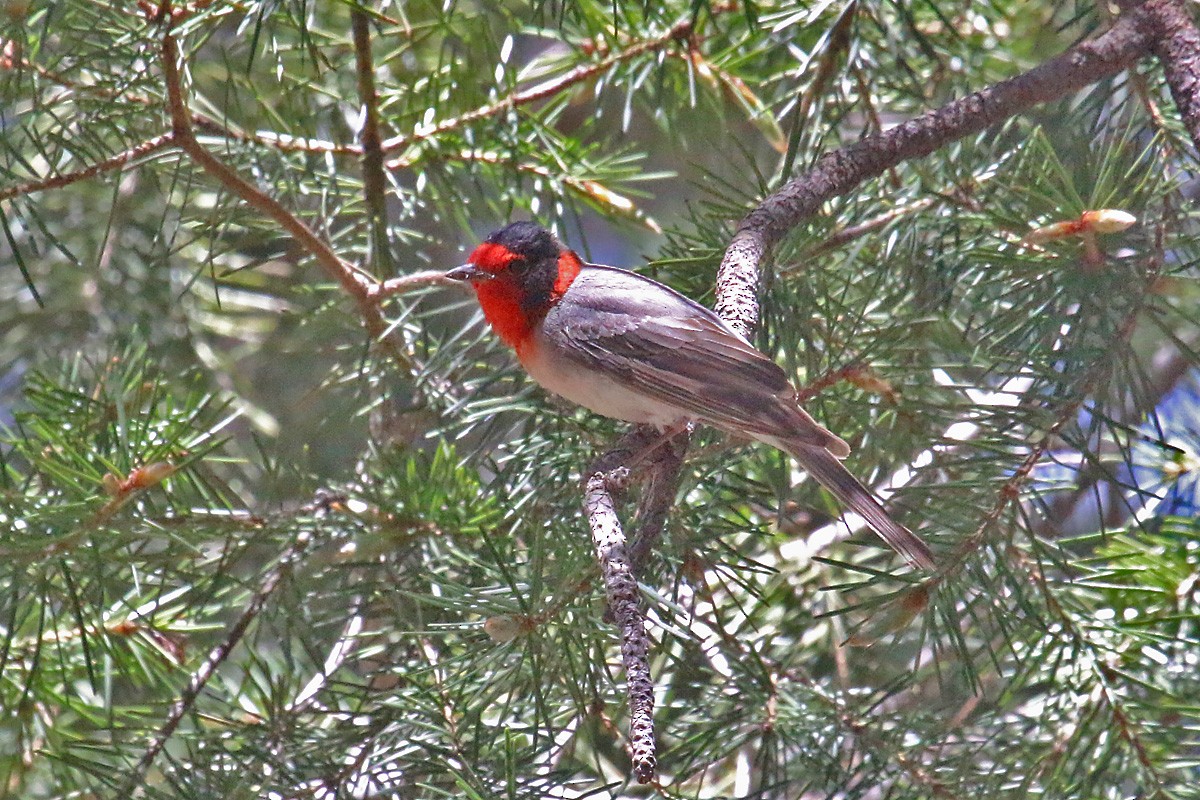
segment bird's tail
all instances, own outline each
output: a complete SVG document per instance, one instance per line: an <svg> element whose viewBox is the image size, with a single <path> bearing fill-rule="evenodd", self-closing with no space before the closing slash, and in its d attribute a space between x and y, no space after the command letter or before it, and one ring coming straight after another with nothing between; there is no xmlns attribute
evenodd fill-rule
<svg viewBox="0 0 1200 800"><path fill-rule="evenodd" d="M892 518L868 489L861 484L842 464L833 454L823 448L807 444L787 442L784 448L797 460L801 467L830 492L846 507L863 517L885 542L910 562L913 567L931 569L935 566L931 550L918 536Z"/></svg>

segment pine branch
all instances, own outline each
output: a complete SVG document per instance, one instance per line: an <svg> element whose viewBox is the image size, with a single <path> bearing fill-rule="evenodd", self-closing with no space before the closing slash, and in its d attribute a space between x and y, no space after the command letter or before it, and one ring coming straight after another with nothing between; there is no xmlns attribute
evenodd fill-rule
<svg viewBox="0 0 1200 800"><path fill-rule="evenodd" d="M659 50L679 41L686 41L693 33L694 19L690 16L673 25L659 35L635 42L616 52L590 64L581 64L564 75L516 92L467 112L419 128L410 134L396 136L382 142L383 152L389 153L404 149L416 143L535 102L549 98L605 72L616 65L641 55Z"/></svg>
<svg viewBox="0 0 1200 800"><path fill-rule="evenodd" d="M86 180L111 171L118 171L136 166L136 162L144 156L170 147L176 142L175 132L168 132L154 137L94 164L76 171L49 176L39 180L31 181L0 190L0 201L6 200L47 190L61 188L81 180Z"/></svg>
<svg viewBox="0 0 1200 800"><path fill-rule="evenodd" d="M287 572L296 564L311 542L311 534L301 533L280 556L274 568L268 572L240 615L230 627L222 641L212 648L200 666L193 674L139 760L131 769L123 783L119 796L131 796L135 788L139 786L147 771L178 727L219 667L227 660L261 612Z"/></svg>
<svg viewBox="0 0 1200 800"><path fill-rule="evenodd" d="M938 573L931 578L928 585L930 589L962 569L970 556L988 541L988 534L1007 508L1020 499L1022 486L1029 480L1033 471L1065 427L1074 420L1089 395L1107 379L1115 365L1113 359L1104 354L1093 363L1075 397L1062 405L1052 423L1001 487L995 502L984 514L974 534L960 542L950 557L944 561ZM1138 291L1142 302L1136 303L1120 326L1114 345L1127 342L1133 334L1146 297L1158 274L1154 269Z"/></svg>
<svg viewBox="0 0 1200 800"><path fill-rule="evenodd" d="M822 156L810 170L792 180L761 203L744 218L729 245L718 273L717 313L743 335L752 333L758 321L758 266L785 234L818 212L823 203L905 161L921 158L952 142L998 124L1037 105L1056 100L1123 71L1149 50L1151 38L1145 29L1149 9L1168 0L1151 0L1143 7L1122 16L1107 33L1080 44L1021 75L982 90L881 133Z"/></svg>
<svg viewBox="0 0 1200 800"><path fill-rule="evenodd" d="M1056 100L1124 70L1147 52L1152 38L1143 29L1147 15L1141 7L1120 18L1108 32L1079 45L1021 75L975 93L897 127L823 156L811 170L797 177L757 205L741 223L727 249L718 272L716 314L745 338L752 338L758 322L759 265L784 235L817 211L822 203L905 161L922 157L956 140L991 127L1038 104ZM603 566L607 557L600 542L618 541L618 563L625 564L623 533L603 473L594 470L584 497L590 525ZM634 699L644 693L640 685L635 689L632 668L641 679L643 668L637 648L630 648L634 661L626 659L631 705L631 724L640 724L645 707L633 708ZM1050 432L1040 450L1035 447L1019 480L1024 480L1050 443ZM642 621L636 605L637 615L621 626L626 636ZM634 764L640 780L649 781L651 774L642 771L651 761ZM665 485L675 485L678 477L665 472L655 477ZM606 463L624 451L619 445L599 460ZM610 602L624 590L623 582L609 591ZM1150 0L1149 7L1168 0ZM1004 506L1013 498L1004 494ZM637 731L631 735L637 749ZM653 740L652 727L648 727L651 744Z"/></svg>
<svg viewBox="0 0 1200 800"><path fill-rule="evenodd" d="M162 37L162 64L174 137L177 144L203 168L246 202L267 214L290 233L313 255L329 277L356 301L373 337L380 336L387 326L375 307L369 300L370 282L336 254L331 247L279 202L241 178L235 171L204 148L196 139L185 99L180 70L180 55L174 34L167 30Z"/></svg>
<svg viewBox="0 0 1200 800"><path fill-rule="evenodd" d="M252 185L210 152L196 139L185 99L180 69L181 56L173 32L168 28L162 33L161 56L174 142L200 166L246 202L269 216L292 235L303 248L312 255L328 276L338 284L354 300L371 340L379 342L396 361L412 371L417 370L413 355L391 330L376 301L383 293L376 283L339 257L328 244L278 201ZM429 281L419 278L408 282L390 284L387 294L393 295L410 288L427 285Z"/></svg>

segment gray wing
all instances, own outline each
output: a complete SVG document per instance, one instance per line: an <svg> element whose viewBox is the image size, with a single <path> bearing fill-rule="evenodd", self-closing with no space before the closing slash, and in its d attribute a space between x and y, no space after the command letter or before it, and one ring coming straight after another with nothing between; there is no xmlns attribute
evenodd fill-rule
<svg viewBox="0 0 1200 800"><path fill-rule="evenodd" d="M566 355L589 368L598 369L632 389L644 393L718 427L737 432L784 438L829 449L843 457L848 450L842 441L821 427L795 403L793 390L781 368L728 327L716 314L666 286L625 270L588 265L548 316L544 330Z"/></svg>

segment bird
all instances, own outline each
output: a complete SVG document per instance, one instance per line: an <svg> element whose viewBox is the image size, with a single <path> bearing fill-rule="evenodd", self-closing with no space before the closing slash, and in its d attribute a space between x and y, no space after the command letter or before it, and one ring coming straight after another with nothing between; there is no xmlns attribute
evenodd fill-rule
<svg viewBox="0 0 1200 800"><path fill-rule="evenodd" d="M605 417L675 431L697 421L733 434L754 439L784 451L841 503L864 518L874 531L916 569L934 569L932 550L919 537L891 517L876 498L841 463L851 450L845 441L820 425L801 407L784 370L725 323L716 313L665 285L626 269L586 263L541 224L517 220L491 233L470 254L465 264L446 271L445 277L472 286L485 318L497 336L513 350L528 375L545 389Z"/></svg>

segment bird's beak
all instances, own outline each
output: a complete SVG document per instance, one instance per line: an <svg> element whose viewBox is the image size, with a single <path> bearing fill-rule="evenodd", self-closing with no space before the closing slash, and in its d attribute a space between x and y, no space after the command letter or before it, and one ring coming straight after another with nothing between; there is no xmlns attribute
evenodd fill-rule
<svg viewBox="0 0 1200 800"><path fill-rule="evenodd" d="M473 282L490 280L495 277L492 273L486 271L470 263L467 263L454 268L445 273L445 277L452 280Z"/></svg>

